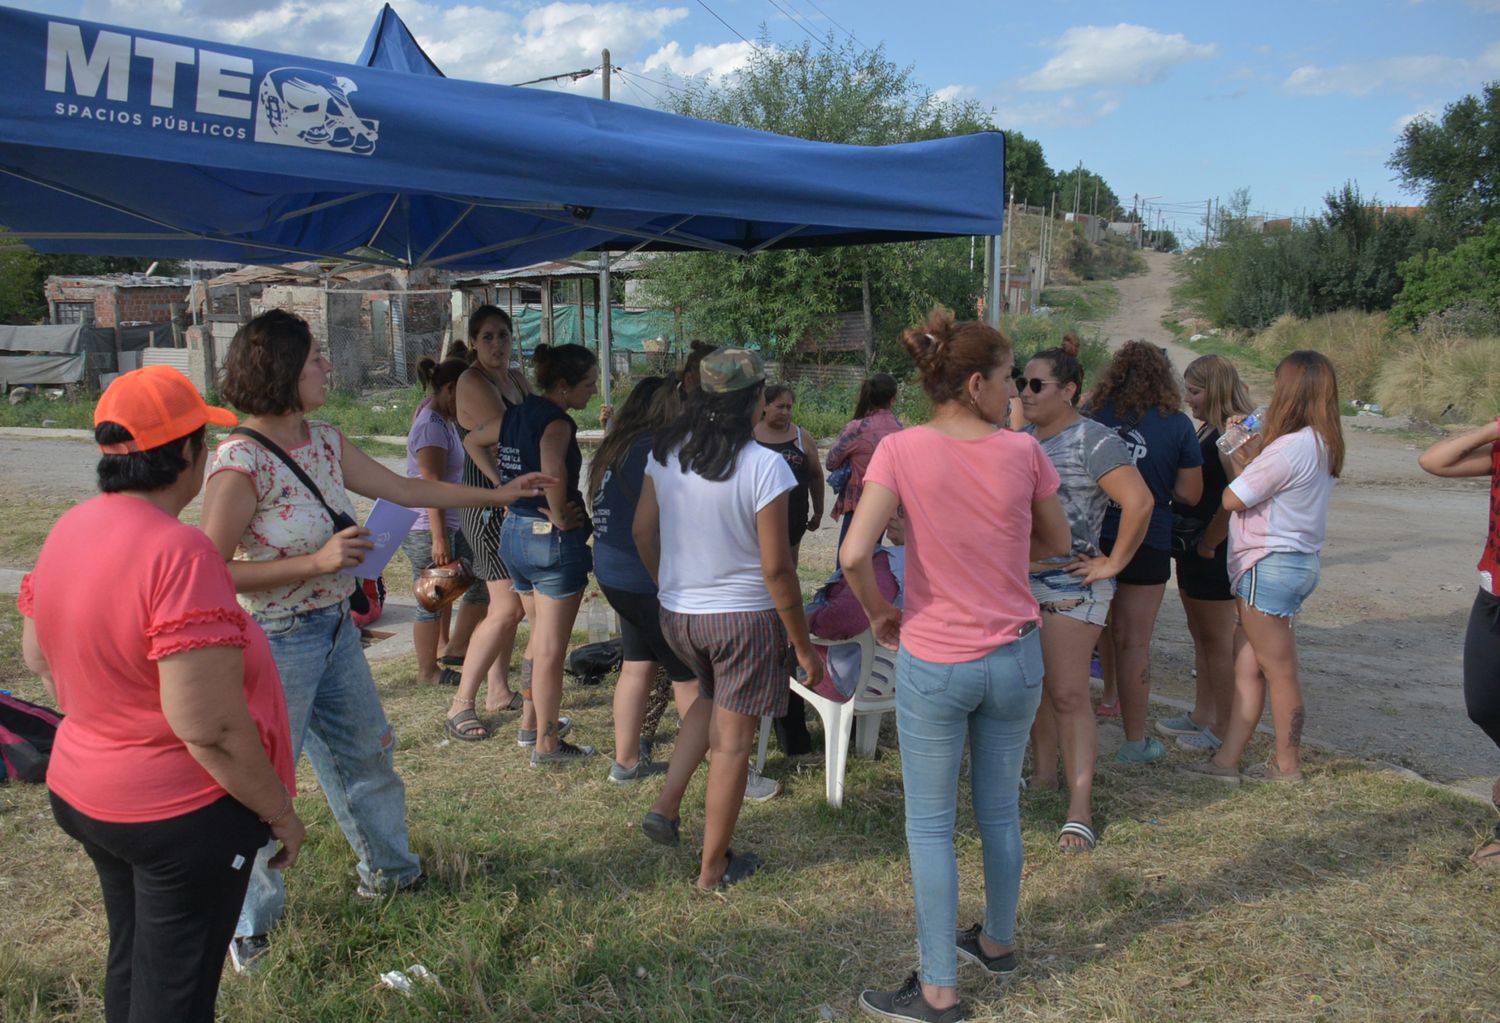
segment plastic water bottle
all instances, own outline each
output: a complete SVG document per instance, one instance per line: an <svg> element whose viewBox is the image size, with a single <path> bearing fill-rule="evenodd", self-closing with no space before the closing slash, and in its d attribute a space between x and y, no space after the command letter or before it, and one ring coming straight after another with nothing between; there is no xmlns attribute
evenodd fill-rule
<svg viewBox="0 0 1500 1023"><path fill-rule="evenodd" d="M588 639L588 643L598 643L607 641L611 636L610 610L602 596L595 595L589 598L586 618Z"/></svg>
<svg viewBox="0 0 1500 1023"><path fill-rule="evenodd" d="M1250 437L1259 432L1267 410L1266 406L1260 406L1238 423L1229 424L1218 440L1217 445L1219 451L1225 455L1231 455L1248 441Z"/></svg>

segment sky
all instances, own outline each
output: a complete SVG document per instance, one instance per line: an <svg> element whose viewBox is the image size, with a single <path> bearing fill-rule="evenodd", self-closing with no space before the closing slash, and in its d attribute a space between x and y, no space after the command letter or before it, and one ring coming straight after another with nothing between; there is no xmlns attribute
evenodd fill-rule
<svg viewBox="0 0 1500 1023"><path fill-rule="evenodd" d="M877 47L934 93L979 102L999 125L1041 141L1050 165L1060 170L1082 163L1103 176L1126 203L1159 210L1181 237L1200 233L1205 201L1247 188L1252 213L1274 216L1317 214L1325 194L1353 180L1366 197L1390 204L1415 204L1385 165L1406 123L1418 116L1440 117L1445 106L1500 78L1500 0L1160 0L1156 2L932 0L925 4L879 0L707 0L588 2L393 0L392 6L449 77L513 84L599 65L603 47L623 73L614 78L613 100L653 105L689 77L722 77L744 64L757 44L786 47L835 41ZM381 5L380 0L3 0L13 7L330 60L354 61ZM600 75L537 86L598 95Z"/></svg>

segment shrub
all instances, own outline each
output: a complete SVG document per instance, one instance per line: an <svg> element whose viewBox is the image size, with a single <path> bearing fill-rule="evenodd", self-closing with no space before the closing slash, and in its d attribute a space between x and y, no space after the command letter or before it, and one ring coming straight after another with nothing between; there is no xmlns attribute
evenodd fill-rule
<svg viewBox="0 0 1500 1023"><path fill-rule="evenodd" d="M1489 311L1492 317L1500 316L1500 221L1489 224L1482 233L1461 243L1447 253L1440 254L1434 250L1411 258L1400 264L1399 271L1405 283L1391 308L1390 317L1399 326L1414 327L1427 318L1458 306L1470 306Z"/></svg>
<svg viewBox="0 0 1500 1023"><path fill-rule="evenodd" d="M1500 337L1422 340L1389 360L1380 371L1375 391L1377 399L1387 413L1408 414L1431 420L1437 419L1451 409L1450 416L1475 422L1493 420L1500 412Z"/></svg>

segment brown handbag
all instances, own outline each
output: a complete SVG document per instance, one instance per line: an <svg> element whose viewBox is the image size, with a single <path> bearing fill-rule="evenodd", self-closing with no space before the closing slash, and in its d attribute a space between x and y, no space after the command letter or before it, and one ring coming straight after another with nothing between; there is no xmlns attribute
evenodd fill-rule
<svg viewBox="0 0 1500 1023"><path fill-rule="evenodd" d="M420 571L413 585L413 593L419 605L427 612L434 613L445 610L463 595L476 580L462 559L455 559L441 565L430 564Z"/></svg>

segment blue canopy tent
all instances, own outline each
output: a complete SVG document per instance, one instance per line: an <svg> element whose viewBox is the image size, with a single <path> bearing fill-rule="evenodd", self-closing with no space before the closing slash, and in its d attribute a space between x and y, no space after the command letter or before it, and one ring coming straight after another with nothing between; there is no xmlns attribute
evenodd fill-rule
<svg viewBox="0 0 1500 1023"><path fill-rule="evenodd" d="M354 66L0 8L0 60L14 84L0 93L0 220L9 235L41 251L269 263L329 257L383 265L495 270L523 266L588 250L709 250L748 254L771 248L873 243L959 235L998 235L1002 227L1004 138L997 132L881 148L816 143L583 97L442 78L414 41L392 43L376 24L366 58L385 67Z"/></svg>

